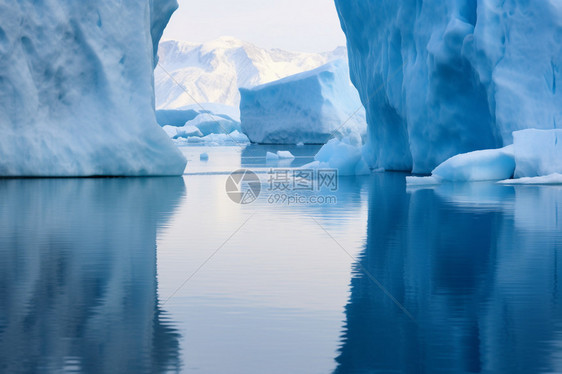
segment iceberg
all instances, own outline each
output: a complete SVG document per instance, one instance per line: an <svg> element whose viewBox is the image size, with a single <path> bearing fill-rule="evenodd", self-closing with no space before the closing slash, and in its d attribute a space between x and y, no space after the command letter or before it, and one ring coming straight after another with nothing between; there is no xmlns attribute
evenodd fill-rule
<svg viewBox="0 0 562 374"><path fill-rule="evenodd" d="M180 127L168 126L164 126L163 129L169 137L173 139L177 139L181 137L185 138L194 136L197 137L203 137L202 133L197 127L187 124L184 126Z"/></svg>
<svg viewBox="0 0 562 374"><path fill-rule="evenodd" d="M197 117L190 121L186 122L185 126L191 126L196 128L205 136L212 134L222 134L220 133L228 134L234 131L241 131L240 122L235 121L231 119L227 119L213 114L203 113L197 116Z"/></svg>
<svg viewBox="0 0 562 374"><path fill-rule="evenodd" d="M562 175L562 129L556 130L546 130L528 129L513 133L515 159L517 166L515 172L515 178L546 176L557 173Z"/></svg>
<svg viewBox="0 0 562 374"><path fill-rule="evenodd" d="M240 122L240 115L239 108L221 104L213 103L203 103L199 104L187 105L172 109L164 109L156 110L156 117L157 121L160 126L175 126L179 127L184 125L188 121L194 120L198 116L202 114L207 114L217 118L236 122Z"/></svg>
<svg viewBox="0 0 562 374"><path fill-rule="evenodd" d="M239 115L232 111L230 107L218 104L219 105L210 105L195 107L185 107L173 110L160 110L156 112L158 122L169 137L175 140L184 138L205 137L212 135L217 135L224 134L228 135L233 134L240 138L238 135L241 131L239 119ZM244 138L242 143L250 142L246 136L242 135ZM203 139L202 143L209 143ZM212 108L218 112L207 109ZM193 138L191 142L196 142Z"/></svg>
<svg viewBox="0 0 562 374"><path fill-rule="evenodd" d="M513 143L512 132L529 128L556 129L562 122L562 91L558 88L562 63L562 7L559 1L433 0L396 1L392 0L335 0L342 27L347 37L351 79L357 88L367 112L368 131L367 148L371 167L427 173L452 156L477 150L499 148Z"/></svg>
<svg viewBox="0 0 562 374"><path fill-rule="evenodd" d="M366 131L365 112L356 89L350 84L348 65L344 60L337 60L313 70L298 74L267 84L248 89L241 88L241 102L240 106L242 129L252 142L266 144L296 144L300 143L317 144L324 144L334 136L363 135Z"/></svg>
<svg viewBox="0 0 562 374"><path fill-rule="evenodd" d="M411 186L416 185L429 185L438 184L444 181L453 182L484 181L497 181L510 178L513 176L516 167L513 146L508 146L500 149L483 150L471 152L454 156L444 162L433 170L430 177L406 177L407 184Z"/></svg>
<svg viewBox="0 0 562 374"><path fill-rule="evenodd" d="M279 158L280 159L284 160L295 159L295 156L289 151L278 151L277 154Z"/></svg>
<svg viewBox="0 0 562 374"><path fill-rule="evenodd" d="M155 120L153 73L156 62L157 45L164 28L177 5L176 0L141 0L119 5L110 0L91 2L55 0L43 1L22 0L17 2L0 1L0 168L0 175L6 177L28 176L33 177L182 175L187 161L158 125Z"/></svg>
<svg viewBox="0 0 562 374"><path fill-rule="evenodd" d="M266 155L266 161L268 162L272 162L279 161L280 159L279 155L276 153L271 152L267 152Z"/></svg>
<svg viewBox="0 0 562 374"><path fill-rule="evenodd" d="M190 136L186 138L180 137L174 139L174 143L178 145L191 144L195 144L209 146L230 146L234 145L238 146L247 145L250 143L248 138L243 134L236 130L228 134L224 133L210 134L206 136L201 137L197 136Z"/></svg>
<svg viewBox="0 0 562 374"><path fill-rule="evenodd" d="M464 154L454 156L443 163L433 170L432 176L441 180L454 181L490 181L506 179L513 176L516 165L513 152L513 145L499 149L476 151Z"/></svg>
<svg viewBox="0 0 562 374"><path fill-rule="evenodd" d="M364 158L361 140L353 137L346 137L341 140L337 139L332 139L320 149L320 150L315 156L315 161L301 167L304 169L337 169L340 176L369 175L371 171Z"/></svg>

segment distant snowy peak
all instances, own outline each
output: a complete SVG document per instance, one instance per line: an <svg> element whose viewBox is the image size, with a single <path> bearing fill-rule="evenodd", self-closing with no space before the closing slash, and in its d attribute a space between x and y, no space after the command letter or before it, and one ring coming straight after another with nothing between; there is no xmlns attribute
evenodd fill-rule
<svg viewBox="0 0 562 374"><path fill-rule="evenodd" d="M238 87L248 88L270 82L298 73L316 68L330 61L346 56L346 47L339 47L330 52L320 53L291 52L278 49L265 49L231 37L223 37L203 44L182 41L170 40L160 43L159 52L159 66L155 72L156 106L160 109L171 109L193 104L197 102L211 102L234 106L239 106L240 98Z"/></svg>

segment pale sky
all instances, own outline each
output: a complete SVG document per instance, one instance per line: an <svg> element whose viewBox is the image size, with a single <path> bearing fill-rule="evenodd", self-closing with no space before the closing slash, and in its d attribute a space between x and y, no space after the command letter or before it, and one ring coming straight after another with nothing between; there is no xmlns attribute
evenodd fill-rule
<svg viewBox="0 0 562 374"><path fill-rule="evenodd" d="M320 52L332 50L338 46L345 45L345 37L341 28L333 0L178 0L179 8L174 14L164 33L163 39L176 39L197 42L203 42L223 36L232 36L255 44L261 47L300 51Z"/></svg>

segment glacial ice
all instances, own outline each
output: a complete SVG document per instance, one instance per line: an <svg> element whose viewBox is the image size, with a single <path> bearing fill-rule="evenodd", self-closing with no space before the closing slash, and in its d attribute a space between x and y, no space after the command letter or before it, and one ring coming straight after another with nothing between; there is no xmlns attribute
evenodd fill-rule
<svg viewBox="0 0 562 374"><path fill-rule="evenodd" d="M562 174L562 129L554 130L544 130L529 129L520 131L514 133L514 151L516 163L515 178L544 176L556 173Z"/></svg>
<svg viewBox="0 0 562 374"><path fill-rule="evenodd" d="M182 138L193 137L191 136L199 137L203 137L202 132L197 127L187 124L181 127L169 126L164 126L163 129L169 137L173 139Z"/></svg>
<svg viewBox="0 0 562 374"><path fill-rule="evenodd" d="M364 175L369 175L371 171L364 158L363 149L360 138L346 137L341 140L337 139L332 139L320 149L320 150L315 156L315 161L301 167L304 169L337 169L339 175L343 176Z"/></svg>
<svg viewBox="0 0 562 374"><path fill-rule="evenodd" d="M242 129L252 142L268 144L295 144L299 143L324 144L333 136L362 135L366 132L365 112L356 90L350 83L348 66L344 60L338 60L313 70L298 74L267 84L248 89L240 89L242 98L240 106Z"/></svg>
<svg viewBox="0 0 562 374"><path fill-rule="evenodd" d="M562 91L558 88L562 63L562 7L557 0L534 1L460 0L454 1L428 0L397 1L393 0L335 0L343 29L347 37L352 79L366 108L369 127L367 145L370 166L393 170L412 170L417 173L427 173L451 156L476 150L500 148L513 143L512 132L529 128L556 129L562 121Z"/></svg>
<svg viewBox="0 0 562 374"><path fill-rule="evenodd" d="M179 137L174 140L175 143L179 145L188 144L195 144L209 146L231 146L235 145L237 146L246 145L250 143L246 135L243 134L236 130L228 134L222 133L210 134L206 136L202 137L196 136L192 136L185 138Z"/></svg>
<svg viewBox="0 0 562 374"><path fill-rule="evenodd" d="M562 174L558 173L554 173L547 175L543 176L531 177L526 177L514 179L508 179L497 182L501 184L512 185L562 185Z"/></svg>
<svg viewBox="0 0 562 374"><path fill-rule="evenodd" d="M280 158L277 153L269 152L267 152L266 155L266 161L271 162L278 161Z"/></svg>
<svg viewBox="0 0 562 374"><path fill-rule="evenodd" d="M496 181L511 178L516 167L513 150L513 145L499 149L483 150L471 152L454 156L444 162L434 169L430 177L407 177L407 185L419 185L436 184L444 181L453 182L482 181Z"/></svg>
<svg viewBox="0 0 562 374"><path fill-rule="evenodd" d="M513 152L513 145L499 149L476 151L464 154L454 156L441 164L433 170L432 175L442 180L453 181L479 181L500 180L510 178L514 175L515 163Z"/></svg>
<svg viewBox="0 0 562 374"><path fill-rule="evenodd" d="M201 114L207 114L212 116L218 118L240 122L240 115L239 108L221 104L213 103L203 103L201 104L196 104L183 106L173 109L164 109L156 110L156 116L158 124L163 127L167 125L180 127L184 125L187 121L191 121Z"/></svg>
<svg viewBox="0 0 562 374"><path fill-rule="evenodd" d="M279 151L278 150L277 155L279 158L280 159L295 159L295 156L289 151Z"/></svg>
<svg viewBox="0 0 562 374"><path fill-rule="evenodd" d="M513 132L514 144L500 149L484 150L457 155L445 161L432 171L432 177L407 177L407 184L412 185L417 185L438 183L444 181L471 181L506 180L501 182L505 184L558 184L560 181L559 177L562 173L562 143L559 144L559 137L562 137L562 130L547 130L528 129ZM517 179L510 179L513 175Z"/></svg>
<svg viewBox="0 0 562 374"><path fill-rule="evenodd" d="M235 121L231 119L226 119L214 114L202 113L197 116L197 117L190 121L186 122L185 126L192 126L199 129L201 133L205 136L212 134L219 134L223 133L226 134L230 133L234 131L241 131L240 122Z"/></svg>
<svg viewBox="0 0 562 374"><path fill-rule="evenodd" d="M156 47L166 23L177 6L176 0L142 0L119 5L110 0L91 2L57 0L43 1L22 0L15 2L2 0L0 4L0 153L0 176L13 176L181 175L187 162L180 152L156 123L154 105L153 69L156 63Z"/></svg>

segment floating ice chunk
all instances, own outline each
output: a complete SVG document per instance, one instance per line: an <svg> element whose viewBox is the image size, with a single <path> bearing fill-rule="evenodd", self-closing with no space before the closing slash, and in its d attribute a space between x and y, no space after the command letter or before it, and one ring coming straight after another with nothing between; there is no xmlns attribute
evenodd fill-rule
<svg viewBox="0 0 562 374"><path fill-rule="evenodd" d="M207 114L212 115L218 118L224 119L240 123L240 115L239 108L215 103L204 103L200 104L188 105L172 109L164 109L156 110L156 118L159 125L163 127L167 125L180 127L184 125L185 123L194 119L201 114Z"/></svg>
<svg viewBox="0 0 562 374"><path fill-rule="evenodd" d="M233 120L223 118L219 116L215 115L211 113L201 113L194 119L186 123L186 127L188 125L198 128L204 136L212 134L229 134L235 131L241 132L240 123Z"/></svg>
<svg viewBox="0 0 562 374"><path fill-rule="evenodd" d="M168 126L164 126L163 129L170 138L175 139L182 137L182 138L193 137L191 136L199 137L203 136L201 132L196 126L187 125L180 127Z"/></svg>
<svg viewBox="0 0 562 374"><path fill-rule="evenodd" d="M201 153L200 156L200 160L203 161L207 161L209 160L209 156L208 153L204 152L205 153Z"/></svg>
<svg viewBox="0 0 562 374"><path fill-rule="evenodd" d="M515 162L513 152L513 146L503 147L505 148L478 151L457 155L452 157L441 164L433 170L432 176L440 178L441 180L454 181L486 181L507 179L512 177L515 169Z"/></svg>
<svg viewBox="0 0 562 374"><path fill-rule="evenodd" d="M515 162L513 152L513 146L508 146L503 148L497 149L476 151L468 153L456 155L447 160L434 169L431 176L427 177L407 177L406 181L409 186L432 185L438 184L444 181L455 182L478 181L490 181L506 179L512 177L515 169Z"/></svg>
<svg viewBox="0 0 562 374"><path fill-rule="evenodd" d="M442 179L438 177L434 176L419 177L415 176L410 176L406 177L406 182L408 186L430 186L437 185L442 183Z"/></svg>
<svg viewBox="0 0 562 374"><path fill-rule="evenodd" d="M266 155L266 161L278 161L280 158L278 154L270 152L267 152Z"/></svg>
<svg viewBox="0 0 562 374"><path fill-rule="evenodd" d="M514 150L516 165L515 178L543 176L555 173L562 174L562 129L548 130L526 129L528 130L517 131L513 133L514 141Z"/></svg>
<svg viewBox="0 0 562 374"><path fill-rule="evenodd" d="M554 173L549 175L536 177L526 177L514 179L509 179L497 182L501 184L514 185L562 185L562 174Z"/></svg>
<svg viewBox="0 0 562 374"><path fill-rule="evenodd" d="M250 89L240 89L242 99L240 104L242 128L252 142L272 144L295 144L299 143L320 144L326 143L332 135L345 136L352 134L364 135L366 131L365 112L356 89L350 83L348 64L342 60L337 60L314 70L302 73Z"/></svg>
<svg viewBox="0 0 562 374"><path fill-rule="evenodd" d="M333 139L322 147L315 157L315 161L302 167L306 169L319 169L323 168L338 169L339 175L369 175L371 172L363 157L362 150L362 146L351 138L347 137L341 140Z"/></svg>
<svg viewBox="0 0 562 374"><path fill-rule="evenodd" d="M293 159L296 157L289 151L279 151L278 150L277 155L279 158L280 159Z"/></svg>
<svg viewBox="0 0 562 374"><path fill-rule="evenodd" d="M235 145L237 146L249 144L249 139L243 134L237 131L233 131L232 133L228 134L210 134L206 136L202 137L193 136L186 138L177 138L175 143L181 144L185 143L192 144L202 144L208 146L231 146Z"/></svg>
<svg viewBox="0 0 562 374"><path fill-rule="evenodd" d="M177 128L177 136L186 138L191 136L195 136L199 137L203 136L203 135L199 128L196 127L188 124L184 126L179 128Z"/></svg>
<svg viewBox="0 0 562 374"><path fill-rule="evenodd" d="M178 127L185 125L185 123L196 118L199 114L199 112L193 109L187 109L183 110L156 110L156 119L159 125L163 127L167 126Z"/></svg>
<svg viewBox="0 0 562 374"><path fill-rule="evenodd" d="M298 142L296 145L299 147L303 147L304 145L304 143L302 142Z"/></svg>

